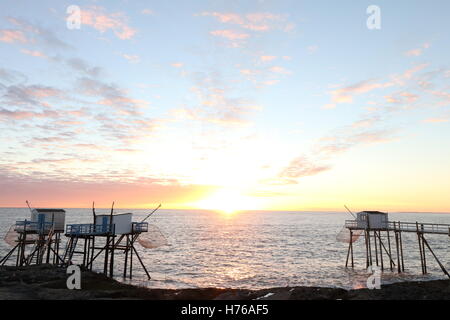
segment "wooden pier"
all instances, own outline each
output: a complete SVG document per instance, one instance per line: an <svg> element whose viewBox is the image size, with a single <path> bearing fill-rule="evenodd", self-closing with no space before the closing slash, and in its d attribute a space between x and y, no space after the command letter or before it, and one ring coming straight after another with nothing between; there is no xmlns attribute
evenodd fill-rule
<svg viewBox="0 0 450 320"><path fill-rule="evenodd" d="M364 219L359 214L357 219L353 220L346 220L344 227L348 230L350 237L345 266L354 268L354 260L353 249L354 243L359 236L363 236L365 245L366 257L366 268L373 265L380 266L382 271L387 267L393 272L394 268L400 273L405 272L405 266L404 249L402 235L404 233L414 233L417 235L420 260L422 274L427 274L427 258L426 253L429 252L435 260L445 275L450 278L450 276L445 267L439 260L426 238L426 235L439 235L450 236L450 224L423 223L417 222L387 221L387 214L374 211L367 211ZM373 217L377 216L385 215L386 219L381 220L370 219L372 214ZM395 256L394 253L393 246L395 246Z"/></svg>
<svg viewBox="0 0 450 320"><path fill-rule="evenodd" d="M64 265L70 265L74 263L74 255L80 255L80 260L76 263L84 268L92 270L94 262L103 254L103 273L110 277L114 277L114 268L116 256L118 251L123 253L123 278L132 278L133 272L133 258L136 257L149 279L151 279L150 275L134 245L137 240L142 233L148 232L148 222L132 222L132 213L113 215L114 203L110 215L96 215L94 206L93 209L93 224L71 224L67 225L65 235L68 239L67 245L63 257Z"/></svg>
<svg viewBox="0 0 450 320"><path fill-rule="evenodd" d="M59 254L61 239L61 235L64 231L64 227L65 211L61 209L32 209L30 208L32 215L30 220L17 221L15 225L11 229L17 234L17 238L14 242L15 244L11 250L0 260L0 265L4 265L16 252L16 266L38 265L43 263L50 264L59 264L63 262Z"/></svg>

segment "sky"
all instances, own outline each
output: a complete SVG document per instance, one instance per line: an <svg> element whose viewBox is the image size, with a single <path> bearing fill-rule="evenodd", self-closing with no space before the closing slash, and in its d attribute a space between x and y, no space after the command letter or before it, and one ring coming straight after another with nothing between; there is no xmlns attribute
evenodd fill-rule
<svg viewBox="0 0 450 320"><path fill-rule="evenodd" d="M23 206L26 198L36 206L89 207L94 199L99 206L108 207L113 200L120 207L146 208L162 203L165 208L182 209L251 210L342 210L345 203L355 210L450 212L450 2L445 0L422 1L400 0L395 1L209 0L141 1L135 0L59 1L1 0L0 5L0 206Z"/></svg>

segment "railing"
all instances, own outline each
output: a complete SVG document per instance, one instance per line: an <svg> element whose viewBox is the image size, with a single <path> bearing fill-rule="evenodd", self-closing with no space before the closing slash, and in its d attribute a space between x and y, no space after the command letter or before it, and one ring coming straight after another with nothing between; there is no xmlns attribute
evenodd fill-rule
<svg viewBox="0 0 450 320"><path fill-rule="evenodd" d="M85 235L104 234L110 232L111 232L112 228L113 225L109 224L104 225L86 224L71 224L66 226L66 234L71 235Z"/></svg>
<svg viewBox="0 0 450 320"><path fill-rule="evenodd" d="M133 222L132 224L132 228L133 232L137 233L148 232L148 224L147 222L143 222L137 223L138 222Z"/></svg>
<svg viewBox="0 0 450 320"><path fill-rule="evenodd" d="M423 223L403 222L389 222L389 228L393 230L398 230L408 232L415 232L419 231L425 233L446 234L450 234L450 224Z"/></svg>
<svg viewBox="0 0 450 320"><path fill-rule="evenodd" d="M387 229L391 231L396 231L396 230L404 232L417 232L417 231L425 233L444 234L450 234L450 224L425 223L405 222L395 221L391 221L382 229ZM367 221L351 220L345 220L345 227L351 229L367 229Z"/></svg>
<svg viewBox="0 0 450 320"><path fill-rule="evenodd" d="M15 228L13 229L17 232L26 232L26 231L42 233L50 231L53 225L53 223L49 222L37 222L25 220L23 221L16 221Z"/></svg>

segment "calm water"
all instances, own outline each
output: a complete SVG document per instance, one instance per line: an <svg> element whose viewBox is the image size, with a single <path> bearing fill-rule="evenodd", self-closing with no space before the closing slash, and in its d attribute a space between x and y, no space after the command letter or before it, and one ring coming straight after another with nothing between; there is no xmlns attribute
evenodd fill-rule
<svg viewBox="0 0 450 320"><path fill-rule="evenodd" d="M248 212L227 216L215 212L160 210L148 221L157 226L167 238L170 245L155 249L144 249L139 244L135 244L153 278L148 282L136 259L133 283L159 288L208 287L257 288L278 287L302 285L352 288L364 286L368 275L364 271L365 264L363 239L355 243L355 271L346 270L344 266L348 245L335 241L336 235L341 229L345 219L351 218L348 213L266 212ZM400 276L396 273L384 272L382 279L384 283L414 279L428 280L443 278L442 273L432 256L428 254L429 275L421 277L419 254L416 235L412 234L404 234L404 243L406 274ZM392 213L389 219L398 221L450 223L450 214L432 214ZM9 227L16 220L29 219L29 209L12 209L2 208L0 212L0 237L3 238ZM450 269L449 236L428 236L428 241L445 266ZM91 223L91 211L88 209L67 209L66 223ZM117 212L134 212L134 221L139 221L149 212L146 210L117 210ZM4 256L9 248L7 244L0 242L0 256ZM119 252L116 262L116 274L120 275L121 264Z"/></svg>

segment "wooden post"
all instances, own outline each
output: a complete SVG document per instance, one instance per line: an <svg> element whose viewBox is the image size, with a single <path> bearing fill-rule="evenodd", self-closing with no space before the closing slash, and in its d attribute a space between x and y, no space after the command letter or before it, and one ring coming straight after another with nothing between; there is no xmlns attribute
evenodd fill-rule
<svg viewBox="0 0 450 320"><path fill-rule="evenodd" d="M374 265L373 264L372 255L371 243L370 234L370 229L368 232L368 244L369 256L370 266Z"/></svg>
<svg viewBox="0 0 450 320"><path fill-rule="evenodd" d="M437 257L429 245L426 239L423 236L423 241L430 251L435 259L438 263L442 271L446 274L449 279L450 277L450 275L442 264Z"/></svg>
<svg viewBox="0 0 450 320"><path fill-rule="evenodd" d="M401 264L402 272L404 272L405 271L404 262L403 245L402 242L402 231L400 231L399 234L400 251L401 255ZM399 228L400 226L400 221L399 223Z"/></svg>
<svg viewBox="0 0 450 320"><path fill-rule="evenodd" d="M353 232L351 232L350 242L351 250L351 258L352 270L354 267L354 260L353 245Z"/></svg>
<svg viewBox="0 0 450 320"><path fill-rule="evenodd" d="M382 246L383 246L381 238L381 231L378 231L379 244L380 260L381 266L381 270L384 271L383 256Z"/></svg>
<svg viewBox="0 0 450 320"><path fill-rule="evenodd" d="M391 245L390 236L389 227L387 230L388 243L388 247L390 260L390 270L393 271L393 267L392 254Z"/></svg>
<svg viewBox="0 0 450 320"><path fill-rule="evenodd" d="M377 240L377 236L376 238L377 231L374 231L374 246L375 250L376 264L378 267L379 263L378 255Z"/></svg>
<svg viewBox="0 0 450 320"><path fill-rule="evenodd" d="M133 245L132 249L135 253L138 259L146 274L149 280L151 279L150 275L141 259L137 251L134 247Z"/></svg>
<svg viewBox="0 0 450 320"><path fill-rule="evenodd" d="M427 274L427 263L426 256L424 236L424 228L422 223L421 226L421 232L422 244L422 248L423 256L424 266L425 274Z"/></svg>
<svg viewBox="0 0 450 320"><path fill-rule="evenodd" d="M399 236L399 231L398 231L396 226L396 222L394 222L395 242L396 240L396 249L398 265L398 273L401 273L402 271L401 266L400 253Z"/></svg>
<svg viewBox="0 0 450 320"><path fill-rule="evenodd" d="M366 251L366 270L369 266L369 260L368 243L368 237L366 229L364 232L365 243Z"/></svg>
<svg viewBox="0 0 450 320"><path fill-rule="evenodd" d="M346 260L345 267L346 268L348 267L348 263L350 255L351 247L352 240L351 242L352 235L352 232L353 231L349 230L350 234L350 239L348 249Z"/></svg>
<svg viewBox="0 0 450 320"><path fill-rule="evenodd" d="M92 271L93 265L94 256L95 250L95 236L93 236L92 239L92 251L90 261L89 270Z"/></svg>
<svg viewBox="0 0 450 320"><path fill-rule="evenodd" d="M421 236L418 225L418 222L416 222L416 231L418 239L419 249L420 255L420 259L422 271L422 274L425 274L424 263L423 258L422 245L421 240Z"/></svg>
<svg viewBox="0 0 450 320"><path fill-rule="evenodd" d="M123 278L126 278L127 272L128 253L129 249L129 235L126 235L126 241L125 256L124 269L123 274Z"/></svg>

